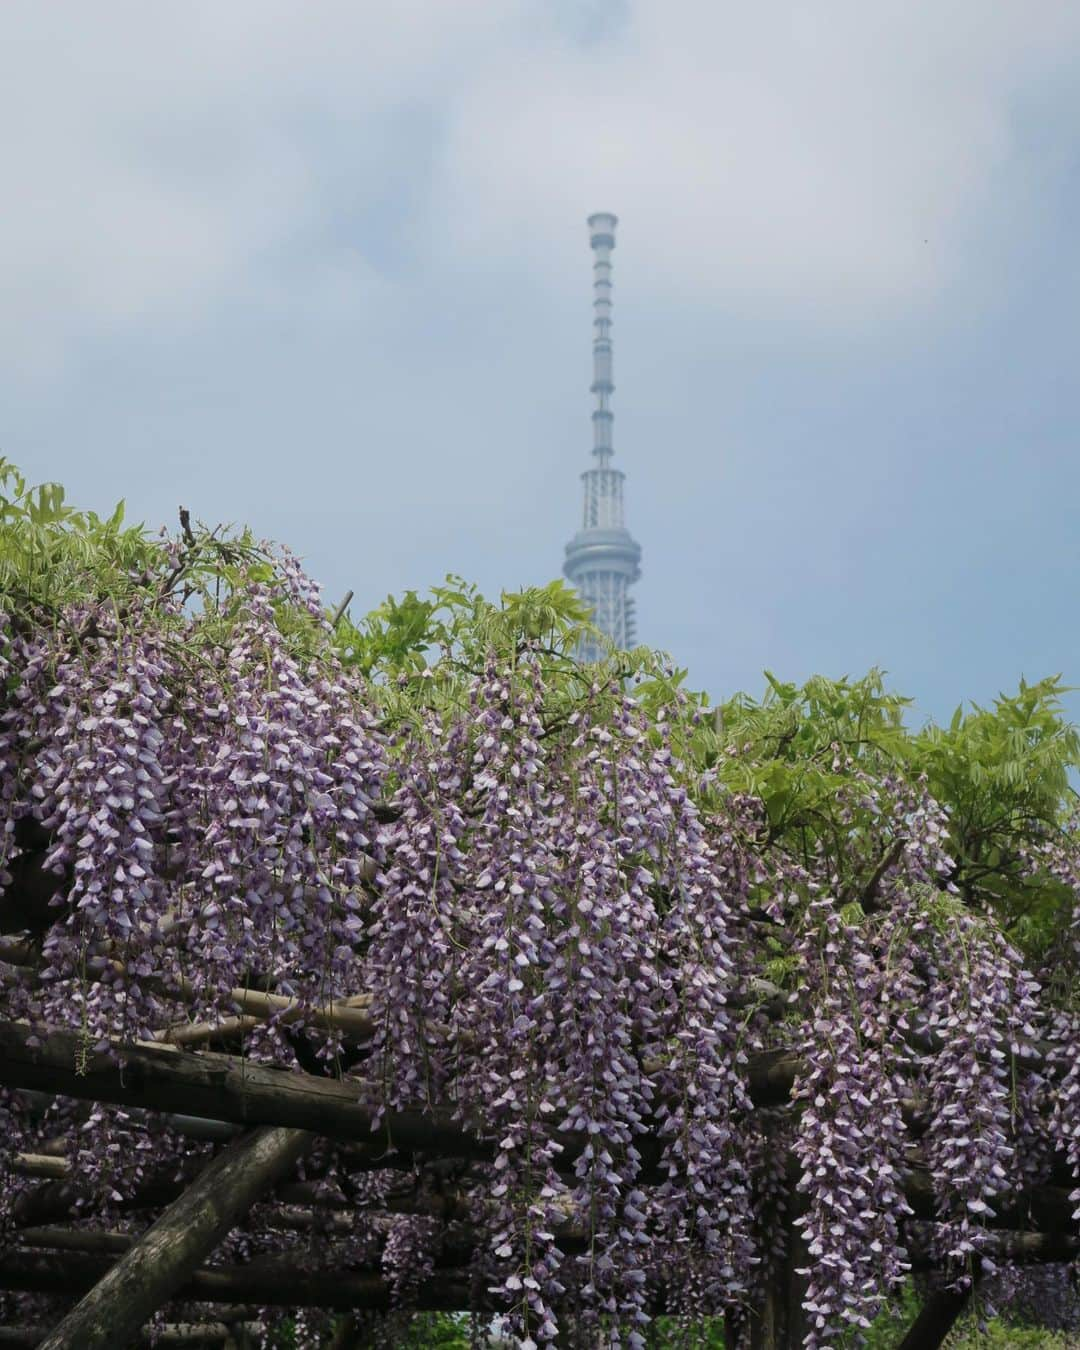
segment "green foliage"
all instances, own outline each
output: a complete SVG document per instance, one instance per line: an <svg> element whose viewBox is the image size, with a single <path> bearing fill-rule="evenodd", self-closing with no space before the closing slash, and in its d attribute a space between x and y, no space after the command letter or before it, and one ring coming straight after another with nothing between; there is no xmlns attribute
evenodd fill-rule
<svg viewBox="0 0 1080 1350"><path fill-rule="evenodd" d="M1075 728L1064 720L1060 696L1066 691L1058 676L1031 684L1021 680L1017 695L1000 695L990 710L975 705L968 714L958 707L948 728L927 726L913 742L913 764L926 775L933 794L951 809L951 851L957 865L954 880L967 903L991 909L1016 943L1031 954L1042 955L1054 944L1067 922L1072 896L1047 876L1028 877L1023 848L1048 836L1062 825L1075 797L1068 776L1080 763L1080 742Z"/></svg>
<svg viewBox="0 0 1080 1350"><path fill-rule="evenodd" d="M232 534L192 527L184 515L182 546L171 552L160 537L153 537L141 525L125 526L123 501L105 518L67 506L62 486L51 482L32 488L12 465L0 457L0 591L7 607L40 621L67 605L111 601L121 609L125 600L137 592L157 598L179 594L185 603L196 599L212 609L221 609L247 579L272 580L275 568L266 551L255 545L249 531Z"/></svg>
<svg viewBox="0 0 1080 1350"><path fill-rule="evenodd" d="M976 1315L967 1315L944 1341L948 1350L1067 1350L1073 1343L1064 1334L994 1318L981 1325ZM909 1279L894 1299L882 1309L865 1335L865 1350L896 1350L919 1312L922 1303Z"/></svg>
<svg viewBox="0 0 1080 1350"><path fill-rule="evenodd" d="M109 631L120 632L135 610L155 609L164 631L171 621L179 629L181 613L200 612L204 621L198 629L198 643L211 650L229 627L242 617L251 582L274 584L280 564L267 546L257 544L250 532L195 526L181 508L181 534L175 541L150 534L142 525L124 525L124 503L119 503L107 518L67 505L63 488L53 482L31 488L15 467L0 458L0 598L17 625L52 624L82 606L104 607ZM282 598L275 608L280 630L310 655L326 645L326 634L303 607ZM74 642L95 630L91 627L71 631ZM198 650L190 651L191 660L200 659Z"/></svg>
<svg viewBox="0 0 1080 1350"><path fill-rule="evenodd" d="M503 592L499 606L487 602L473 586L450 574L443 585L432 588L429 599L409 590L400 601L391 596L356 625L347 615L339 624L338 644L347 661L367 674L387 679L431 671L436 665L444 672L476 669L490 651L513 651L524 642L541 643L554 657L569 659L582 635L592 631L587 622L589 612L576 594L560 580L514 593Z"/></svg>
<svg viewBox="0 0 1080 1350"><path fill-rule="evenodd" d="M393 1346L398 1350L469 1350L469 1315L457 1313L393 1313ZM298 1343L297 1324L291 1319L287 1319L267 1332L265 1345L273 1350L296 1350ZM360 1344L360 1340L352 1339L348 1344ZM304 1337L303 1344L308 1345L310 1341ZM364 1339L363 1344L374 1343Z"/></svg>
<svg viewBox="0 0 1080 1350"><path fill-rule="evenodd" d="M399 600L390 597L359 622L343 615L333 639L341 659L371 679L374 696L381 702L387 726L414 720L421 708L463 709L464 687L494 657L513 660L526 646L542 653L545 662L546 722L550 730L566 723L585 702L594 707L621 698L628 689L654 713L665 707L681 718L693 705L705 703L703 696L687 696L680 687L686 672L672 670L664 658L648 649L613 653L606 659L583 667L575 655L583 636L597 636L588 621L588 610L576 593L558 579L545 586L502 593L498 605L487 600L473 586L452 575L423 598L412 590Z"/></svg>
<svg viewBox="0 0 1080 1350"><path fill-rule="evenodd" d="M655 1319L646 1330L645 1337L648 1350L723 1350L726 1345L724 1319L717 1317L697 1319L684 1323L678 1319L662 1316Z"/></svg>
<svg viewBox="0 0 1080 1350"><path fill-rule="evenodd" d="M436 600L422 600L410 589L400 601L391 596L356 625L347 613L338 622L337 644L345 660L368 676L378 671L388 676L424 670L428 651L437 633L436 613L439 607Z"/></svg>
<svg viewBox="0 0 1080 1350"><path fill-rule="evenodd" d="M780 680L766 671L767 689L761 701L740 693L720 706L714 715L716 742L706 750L706 762L720 762L722 780L728 788L762 798L773 838L801 839L805 853L838 841L835 817L836 793L851 777L845 759L877 769L885 763L902 761L906 742L902 713L911 701L886 691L880 671L874 670L858 681L815 676L800 687Z"/></svg>
<svg viewBox="0 0 1080 1350"><path fill-rule="evenodd" d="M981 1328L969 1322L950 1335L945 1342L947 1350L1070 1350L1076 1343L1065 1334L1034 1327L1018 1325L1004 1320L994 1319Z"/></svg>
<svg viewBox="0 0 1080 1350"><path fill-rule="evenodd" d="M66 503L63 487L52 482L32 487L9 461L0 457L0 592L11 603L31 603L53 608L84 598L87 574L94 575L101 597L122 592L130 585L129 577L145 569L154 549L140 527L124 527L124 502L120 502L109 517L103 519L93 512L76 510Z"/></svg>
<svg viewBox="0 0 1080 1350"><path fill-rule="evenodd" d="M856 903L873 882L882 859L868 856L863 867L852 867L853 841L868 821L854 786L858 771L901 773L910 782L925 778L930 793L949 812L949 850L957 865L952 879L968 908L995 916L1013 942L1038 962L1048 954L1065 926L1072 899L1065 887L1043 871L1032 875L1027 850L1061 830L1075 806L1069 775L1080 766L1080 739L1062 711L1061 696L1066 690L1058 676L1030 684L1022 680L1016 695L1000 695L992 707L958 708L947 728L931 723L912 734L903 720L911 701L888 691L876 669L860 680L813 678L801 687L783 683L767 672L768 688L760 701L739 693L715 710L712 729L698 733L696 747L704 764L716 764L723 787L762 798L771 837L804 861L821 851L844 870L846 899Z"/></svg>
<svg viewBox="0 0 1080 1350"><path fill-rule="evenodd" d="M464 682L494 653L511 657L527 643L542 649L547 667L548 725L564 724L585 701L593 707L631 692L653 718L664 718L673 729L673 743L705 810L717 793L749 793L762 800L769 839L803 861L822 854L836 865L848 914L856 919L886 859L858 849L860 836L873 837L871 810L858 790L858 774L894 772L911 781L924 778L933 796L948 809L957 892L968 909L994 916L1021 948L1039 963L1052 951L1072 902L1064 887L1047 873L1031 873L1026 851L1061 829L1074 804L1070 777L1080 765L1080 738L1062 714L1060 678L1021 683L1016 694L1002 695L989 707L959 708L946 728L931 724L913 733L904 722L911 701L887 689L877 669L860 679L813 677L800 687L768 673L761 698L738 694L715 707L685 687L686 672L644 647L583 667L574 657L583 635L593 634L586 605L561 581L505 594L494 604L465 582L451 575L425 597L411 590L356 621L343 614L331 637L301 608L282 600L277 610L280 629L309 656L328 650L370 679L388 723L413 719L422 707L460 707ZM200 639L209 649L242 614L247 581L273 581L279 563L245 531L208 530L183 518L180 537L171 543L125 522L122 502L107 518L71 507L56 483L31 488L13 466L0 458L0 590L7 608L27 622L48 622L66 605L107 600L121 623L129 600L167 598L203 612ZM789 974L785 951L765 944L766 973L782 985ZM938 920L947 924L951 900L934 899ZM702 771L716 772L711 790L701 786Z"/></svg>
<svg viewBox="0 0 1080 1350"><path fill-rule="evenodd" d="M896 1296L882 1308L865 1334L866 1350L895 1350L920 1310L920 1301L910 1279L903 1286Z"/></svg>
<svg viewBox="0 0 1080 1350"><path fill-rule="evenodd" d="M445 1313L417 1313L408 1318L408 1326L398 1334L394 1344L399 1350L469 1350L469 1322L466 1315Z"/></svg>

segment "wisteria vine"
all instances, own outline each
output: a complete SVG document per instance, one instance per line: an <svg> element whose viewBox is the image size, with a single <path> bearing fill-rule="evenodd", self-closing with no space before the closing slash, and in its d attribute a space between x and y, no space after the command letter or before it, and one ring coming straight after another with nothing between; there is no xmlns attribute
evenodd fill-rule
<svg viewBox="0 0 1080 1350"><path fill-rule="evenodd" d="M122 599L86 593L52 608L12 597L0 606L0 901L4 1018L76 1032L84 1058L123 1043L208 1027L201 1044L307 1072L346 1077L378 1113L410 1108L449 1116L490 1144L488 1157L390 1159L402 1174L372 1184L369 1156L328 1144L295 1186L314 1186L346 1224L304 1229L286 1207L259 1206L260 1231L231 1239L230 1260L307 1247L348 1268L383 1270L395 1304L408 1308L439 1271L456 1261L473 1299L526 1348L555 1343L644 1347L654 1315L727 1317L731 1337L746 1336L785 1261L805 1262L805 1344L820 1347L863 1330L910 1269L911 1176L927 1178L936 1257L947 1278L964 1280L988 1254L1000 1199L1045 1183L1056 1165L1080 1171L1080 1107L1075 1004L1050 1004L991 910L959 893L949 808L900 763L830 746L829 829L792 828L760 782L733 787L750 755L673 684L661 700L617 662L586 669L530 631L493 630L467 659L448 649L441 667L379 679L348 660L315 590L290 555L266 549L217 558L218 589L195 583L194 539L159 544L156 572L128 576ZM140 1226L160 1199L140 1201L150 1179L183 1174L215 1145L184 1134L184 1125L58 1098L29 1104L17 1092L4 1102L3 1241L15 1245L33 1187L18 1159L52 1148L80 1177L68 1213ZM1072 825L1026 848L1027 876L1080 893ZM799 1061L789 1101L768 1099L761 1068L786 1054ZM365 1011L369 1033L347 1034L329 1012L341 1005ZM238 990L275 996L272 1015L252 1017Z"/></svg>

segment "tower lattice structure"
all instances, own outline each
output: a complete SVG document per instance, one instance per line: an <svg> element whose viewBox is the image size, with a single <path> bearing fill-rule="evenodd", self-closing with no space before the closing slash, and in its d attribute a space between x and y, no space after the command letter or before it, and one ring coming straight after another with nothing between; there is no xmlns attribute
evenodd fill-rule
<svg viewBox="0 0 1080 1350"><path fill-rule="evenodd" d="M630 648L636 641L635 608L628 589L640 576L641 549L624 525L623 472L612 467L614 419L611 404L613 391L611 254L615 244L616 215L598 212L587 219L594 258L593 379L590 391L594 394L592 466L582 474L584 501L582 525L565 549L564 573L593 610L593 623L619 649ZM580 654L584 660L595 660L602 654L596 642L583 642Z"/></svg>

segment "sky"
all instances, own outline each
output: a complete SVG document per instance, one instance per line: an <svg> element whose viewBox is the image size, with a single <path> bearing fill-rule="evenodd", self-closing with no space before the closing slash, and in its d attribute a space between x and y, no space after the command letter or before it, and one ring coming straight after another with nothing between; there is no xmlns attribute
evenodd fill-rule
<svg viewBox="0 0 1080 1350"><path fill-rule="evenodd" d="M917 721L1054 672L1079 685L1080 310L1080 6L1072 0L820 0L233 0L150 6L138 0L3 0L0 28L0 450L33 480L58 479L76 504L102 510L125 497L130 519L174 524L181 503L204 522L240 521L298 551L333 605L351 588L354 614L454 571L492 594L553 578L580 517L580 481L590 448L591 265L585 216L601 209L620 216L614 265L615 461L626 473L627 522L644 549L637 604L640 639L667 651L713 699L761 687L764 667L789 680L886 668L892 686L916 699Z"/></svg>

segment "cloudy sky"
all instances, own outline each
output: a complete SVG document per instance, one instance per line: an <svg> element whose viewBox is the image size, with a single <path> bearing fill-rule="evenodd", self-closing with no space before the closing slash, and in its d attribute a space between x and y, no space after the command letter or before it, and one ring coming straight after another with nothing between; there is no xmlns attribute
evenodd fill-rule
<svg viewBox="0 0 1080 1350"><path fill-rule="evenodd" d="M4 0L0 17L0 450L34 479L59 478L78 503L104 509L120 496L149 525L174 520L181 502L206 522L243 521L303 553L333 603L351 587L357 609L458 571L493 593L555 576L580 512L578 473L588 464L591 282L585 215L609 209L621 217L615 261L616 452L627 478L628 522L645 550L638 605L641 638L672 652L714 696L759 685L763 666L793 679L883 666L923 712L946 717L960 698L988 699L1020 678L1060 671L1079 684L1080 326L1080 6L1073 0L471 0L189 0L181 6L134 0Z"/></svg>

